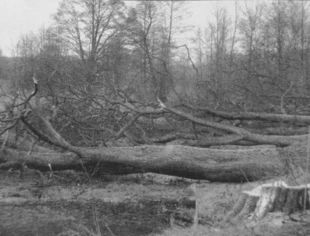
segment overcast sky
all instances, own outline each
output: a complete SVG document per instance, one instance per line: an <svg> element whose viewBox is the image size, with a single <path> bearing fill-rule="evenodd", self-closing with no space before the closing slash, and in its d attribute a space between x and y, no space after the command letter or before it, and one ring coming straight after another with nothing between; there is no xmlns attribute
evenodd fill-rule
<svg viewBox="0 0 310 236"><path fill-rule="evenodd" d="M32 32L36 33L40 27L44 26L46 27L52 22L51 18L51 14L55 13L61 0L0 0L1 4L0 23L0 47L2 50L4 55L10 56L12 50L16 44L19 37L24 34L32 31ZM207 17L212 14L212 9L216 2L217 1L195 1L189 3L194 11L189 20L192 23L205 22ZM226 5L230 8L234 8L234 1L221 1L221 3Z"/></svg>
<svg viewBox="0 0 310 236"><path fill-rule="evenodd" d="M51 23L50 15L56 12L58 5L61 0L0 0L1 4L0 23L0 46L5 56L10 56L13 45L15 45L18 39L21 35L31 31L35 32L44 25L46 26Z"/></svg>

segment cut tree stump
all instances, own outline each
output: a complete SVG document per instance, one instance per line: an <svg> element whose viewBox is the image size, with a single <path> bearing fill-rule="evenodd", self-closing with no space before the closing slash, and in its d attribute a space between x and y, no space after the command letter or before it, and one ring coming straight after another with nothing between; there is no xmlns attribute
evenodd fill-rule
<svg viewBox="0 0 310 236"><path fill-rule="evenodd" d="M309 196L310 184L305 185L293 186L288 186L284 181L278 181L273 183L268 184L264 184L257 187L250 191L244 191L235 205L231 211L227 215L224 219L224 222L238 222L242 220L247 220L256 222L260 220L265 217L268 212L282 212L285 214L289 215L297 211L305 210L310 208L310 201Z"/></svg>

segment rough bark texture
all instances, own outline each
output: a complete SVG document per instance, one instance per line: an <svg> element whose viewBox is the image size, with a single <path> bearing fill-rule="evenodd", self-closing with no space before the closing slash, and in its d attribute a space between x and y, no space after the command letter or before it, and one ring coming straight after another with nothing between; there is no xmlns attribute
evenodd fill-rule
<svg viewBox="0 0 310 236"><path fill-rule="evenodd" d="M0 162L3 162L0 168L5 169L9 168L10 164L15 165L16 162L20 163L24 163L30 168L34 168L43 171L49 171L48 163L55 170L71 169L78 170L86 170L96 175L138 173L149 172L183 177L195 179L202 179L214 182L237 182L252 181L269 178L282 175L288 171L288 167L300 166L304 166L306 158L306 144L301 142L297 145L284 149L272 147L260 147L256 149L221 150L207 149L176 145L158 146L152 145L129 147L113 147L100 149L76 147L71 145L62 138L53 128L48 119L44 119L39 115L33 112L26 117L21 118L26 125L39 139L70 152L67 153L45 152L43 153L39 152L28 153L7 148L3 149L0 155ZM294 141L303 137L298 136L290 138ZM277 142L277 136L271 137Z"/></svg>
<svg viewBox="0 0 310 236"><path fill-rule="evenodd" d="M310 122L310 117L306 115L297 115L279 114L265 113L247 112L235 113L216 110L212 109L208 107L201 107L193 106L189 104L185 104L183 103L182 105L190 109L203 111L211 115L224 118L226 119L233 120L239 119L240 120L263 120L267 121L284 122Z"/></svg>
<svg viewBox="0 0 310 236"><path fill-rule="evenodd" d="M24 163L30 168L34 168L43 171L49 171L48 163L50 163L53 170L60 170L67 169L82 170L85 168L90 171L96 171L98 175L150 172L178 176L195 179L201 179L219 182L234 182L251 181L283 175L286 170L285 166L281 160L278 150L272 147L253 149L223 150L209 149L181 146L182 145L169 145L167 146L149 146L106 148L101 149L79 148L78 150L79 156L71 153L60 153L52 152L40 153L34 152L31 154L22 151L18 152L12 149L5 149L1 152L0 161L3 163L0 168L5 169L11 168L8 162L16 163Z"/></svg>
<svg viewBox="0 0 310 236"><path fill-rule="evenodd" d="M231 211L227 215L224 219L224 221L238 222L238 221L246 219L250 221L258 221L265 217L268 212L282 212L288 215L293 213L297 211L309 209L310 205L309 192L310 184L306 185L294 186L288 186L284 181L279 181L274 183L261 185L251 191L244 191L241 195L239 199Z"/></svg>
<svg viewBox="0 0 310 236"><path fill-rule="evenodd" d="M251 142L258 144L270 144L278 146L288 146L301 141L305 140L306 135L290 136L266 135L256 134L242 128L236 127L232 125L229 125L203 119L198 118L173 108L169 108L165 107L165 109L174 114L185 118L190 121L200 125L209 127L217 129L231 133L239 136L243 138L243 140ZM274 116L279 116L283 118L289 115L270 114L270 118ZM302 117L301 121L308 120L308 117ZM291 116L290 121L291 119L296 116ZM259 113L255 114L259 116Z"/></svg>

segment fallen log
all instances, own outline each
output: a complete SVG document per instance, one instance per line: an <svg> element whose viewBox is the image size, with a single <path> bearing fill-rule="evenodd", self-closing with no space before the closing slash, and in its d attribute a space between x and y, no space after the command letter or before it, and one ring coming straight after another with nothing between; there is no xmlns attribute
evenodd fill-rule
<svg viewBox="0 0 310 236"><path fill-rule="evenodd" d="M275 177L287 173L287 163L291 163L290 156L276 148L263 148L247 150L217 150L175 145L159 146L113 147L98 149L73 146L67 141L55 130L50 122L52 117L44 116L38 111L34 109L25 109L18 117L24 124L38 139L68 152L69 153L43 152L33 152L17 151L4 145L0 153L0 169L6 169L15 163L19 163L28 167L44 171L71 169L76 170L83 170L97 175L114 174L141 173L149 172L189 178L194 179L201 179L216 182L237 182L252 181ZM194 123L225 131L236 135L239 142L242 137L245 141L261 144L273 144L279 146L286 146L306 140L307 136L268 136L253 134L243 129L228 125L200 119L172 108L166 108L164 104L161 104L161 108L165 111L169 111ZM35 85L35 90L28 99L29 100L34 96L37 90L37 85ZM306 155L296 157L303 163Z"/></svg>
<svg viewBox="0 0 310 236"><path fill-rule="evenodd" d="M48 119L45 119L35 112L33 112L21 117L25 125L41 140L70 152L65 154L52 152L36 152L32 153L20 152L6 147L0 154L0 163L15 160L20 163L25 163L30 168L38 169L42 171L50 171L48 164L50 164L54 170L62 170L66 169L81 170L91 172L93 177L96 171L97 176L112 174L144 173L148 172L183 177L187 178L207 180L213 182L239 182L252 181L277 177L287 173L289 166L304 166L306 158L306 146L305 142L297 142L296 144L286 148L262 148L247 150L216 150L176 145L158 146L150 145L131 147L113 147L98 149L72 146L54 129ZM305 140L305 136L293 136L291 137L284 137L291 140ZM277 144L282 137L272 136L272 138ZM0 168L5 169L8 165Z"/></svg>
<svg viewBox="0 0 310 236"><path fill-rule="evenodd" d="M233 144L238 144L238 142L243 140L245 136L229 135L228 136L223 138L223 137L207 139L206 138L199 140L186 140L182 142L182 145L192 146L203 147L207 147L219 145L218 146Z"/></svg>
<svg viewBox="0 0 310 236"><path fill-rule="evenodd" d="M270 144L283 147L291 145L300 142L304 141L306 139L306 135L290 136L265 135L258 134L250 132L242 128L237 127L230 125L202 119L192 116L191 114L185 113L176 109L167 107L163 104L162 108L176 115L183 117L192 122L196 124L213 128L228 132L229 133L237 135L241 137L242 136L244 140L258 144ZM272 116L276 114L271 114Z"/></svg>
<svg viewBox="0 0 310 236"><path fill-rule="evenodd" d="M65 153L49 152L43 153L35 152L31 153L5 148L0 154L0 169L8 169L9 167L5 163L9 161L22 163L26 164L28 168L33 168L42 171L50 171L48 164L51 164L53 170L60 170L69 169L82 171L86 169L87 171L92 172L96 171L96 175L142 173L150 172L194 179L207 180L213 182L239 182L252 181L280 176L286 172L286 168L284 162L282 162L277 149L269 147L265 148L237 150L222 150L208 149L175 145L169 145L167 146L148 146L126 147L113 147L98 149L82 148L78 148L78 155L73 153Z"/></svg>
<svg viewBox="0 0 310 236"><path fill-rule="evenodd" d="M246 112L235 112L231 112L221 111L209 108L210 107L192 106L193 105L183 103L182 105L193 110L198 110L203 111L211 115L219 117L230 120L261 120L279 122L291 122L289 123L300 122L309 123L310 121L310 117L307 115L296 115L286 114L268 113Z"/></svg>

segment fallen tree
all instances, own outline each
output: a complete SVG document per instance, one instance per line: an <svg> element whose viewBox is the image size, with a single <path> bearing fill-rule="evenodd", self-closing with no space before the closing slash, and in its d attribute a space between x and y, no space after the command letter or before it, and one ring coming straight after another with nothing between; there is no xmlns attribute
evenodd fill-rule
<svg viewBox="0 0 310 236"><path fill-rule="evenodd" d="M197 106L193 106L189 104L183 103L182 105L190 109L203 111L211 115L219 117L230 120L262 120L266 121L285 122L304 122L309 124L310 122L310 116L302 115L277 114L266 113L248 112L235 113L231 112L220 111L216 110L206 107Z"/></svg>
<svg viewBox="0 0 310 236"><path fill-rule="evenodd" d="M48 163L52 166L53 170L62 170L67 169L95 171L100 175L111 174L141 173L150 172L184 177L196 179L203 179L211 181L226 182L238 182L251 181L283 175L287 170L286 164L290 159L281 154L277 148L268 146L267 148L261 147L239 150L223 150L207 149L176 145L157 146L153 145L149 145L133 147L113 147L97 149L72 146L61 137L53 128L48 120L35 113L20 118L33 133L46 142L70 152L63 153L51 152L38 152L28 153L24 151L19 151L9 148L4 148L0 159L3 163L0 168L7 169L16 163L25 163L28 167L37 169L43 171L49 171ZM28 119L36 120L35 124Z"/></svg>
<svg viewBox="0 0 310 236"><path fill-rule="evenodd" d="M244 150L214 150L174 145L160 146L150 145L131 147L113 147L97 149L73 146L62 137L54 128L50 121L56 115L43 117L38 110L27 108L27 103L34 97L38 89L35 82L35 90L22 104L14 105L14 107L24 107L11 121L21 121L34 136L52 146L60 148L67 153L60 153L55 151L45 152L33 152L17 151L6 144L6 139L2 140L2 149L0 159L2 163L0 168L7 169L17 164L25 164L29 167L44 171L50 171L50 166L54 170L72 169L96 172L100 175L114 173L118 174L150 172L212 181L227 182L234 182L251 181L283 175L287 172L291 157L284 154L281 149L271 148L263 148ZM123 105L137 114L118 133L117 137L126 133L126 129L141 116L147 116L153 113L158 115L169 112L179 116L193 123L234 134L234 138L228 141L222 141L227 144L240 141L246 141L258 144L271 144L279 146L286 146L298 143L306 139L306 136L272 136L255 134L238 127L202 119L167 106L159 101L161 108L149 111L141 111L127 104ZM301 155L296 158L302 163L307 155ZM2 134L11 127L3 130ZM212 145L212 142L207 144Z"/></svg>
<svg viewBox="0 0 310 236"><path fill-rule="evenodd" d="M1 164L0 169L8 169L17 163L24 164L31 168L43 171L50 171L48 164L51 164L53 170L59 170L70 169L82 171L86 169L90 172L96 171L98 176L102 175L115 174L141 173L150 172L196 179L201 179L219 182L243 182L256 180L283 175L286 169L280 158L278 151L274 148L262 148L246 150L220 150L189 147L178 145L172 146L150 146L128 147L112 147L100 149L78 148L78 155L70 152L65 153L47 152L34 152L30 154L24 151L18 151L6 148L2 151L0 157Z"/></svg>
<svg viewBox="0 0 310 236"><path fill-rule="evenodd" d="M239 136L243 138L239 139L242 140L253 142L257 144L272 144L278 146L288 146L301 141L305 140L306 136L305 135L291 136L264 135L253 133L244 129L230 125L219 123L212 121L201 119L185 113L176 109L164 106L165 109L175 114L185 118L197 124L210 127L228 132Z"/></svg>

